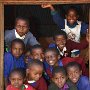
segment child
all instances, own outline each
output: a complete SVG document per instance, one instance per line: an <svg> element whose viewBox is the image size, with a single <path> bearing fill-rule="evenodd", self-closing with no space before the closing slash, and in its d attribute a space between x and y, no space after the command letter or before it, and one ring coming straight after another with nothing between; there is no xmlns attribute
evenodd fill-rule
<svg viewBox="0 0 90 90"><path fill-rule="evenodd" d="M59 31L55 32L54 36L55 44L50 44L49 47L53 47L57 48L62 58L64 57L71 56L71 52L73 49L77 49L81 50L87 48L89 43L88 42L88 36L85 37L87 38L79 43L73 42L75 41L67 40L67 36L65 32L61 30L62 31ZM77 54L76 53L76 55L77 55Z"/></svg>
<svg viewBox="0 0 90 90"><path fill-rule="evenodd" d="M34 59L39 59L42 63L44 60L44 50L42 46L37 44L37 45L32 46L31 49L31 57Z"/></svg>
<svg viewBox="0 0 90 90"><path fill-rule="evenodd" d="M78 89L79 90L90 90L90 83L88 77L82 75L82 70L80 64L79 64L75 62L69 62L71 63L67 64L66 68L68 75L69 79L74 83L75 83Z"/></svg>
<svg viewBox="0 0 90 90"><path fill-rule="evenodd" d="M16 68L25 68L24 57L23 53L25 48L24 42L22 40L18 39L14 39L11 43L11 51L10 52L6 52L4 55L4 71L5 83L6 87L8 83L8 78L11 71Z"/></svg>
<svg viewBox="0 0 90 90"><path fill-rule="evenodd" d="M34 87L36 90L47 90L47 85L43 77L42 78L43 68L43 63L39 60L33 60L28 63L28 67L26 71L27 71L27 79L28 77L27 83Z"/></svg>
<svg viewBox="0 0 90 90"><path fill-rule="evenodd" d="M46 48L45 54L45 58L46 62L44 63L46 71L46 72L51 79L52 77L52 71L55 66L63 66L61 59L60 61L60 56L57 49L53 48L48 48L47 50Z"/></svg>
<svg viewBox="0 0 90 90"><path fill-rule="evenodd" d="M17 68L17 69L12 70L9 77L11 84L7 86L6 90L35 90L32 86L23 84L25 80L25 72L20 69Z"/></svg>
<svg viewBox="0 0 90 90"><path fill-rule="evenodd" d="M32 46L36 44L40 44L38 42L31 32L29 32L29 27L30 29L29 24L29 20L27 18L23 17L17 17L15 23L15 29L11 30L6 30L5 33L5 42L7 45L9 49L10 47L11 41L17 38L18 38L24 41L25 45L28 47Z"/></svg>
<svg viewBox="0 0 90 90"><path fill-rule="evenodd" d="M66 71L64 67L63 67L58 66L54 68L52 72L52 82L48 88L48 90L77 90L76 86L74 84L70 83L72 85L68 85L66 81L67 79L67 75Z"/></svg>
<svg viewBox="0 0 90 90"><path fill-rule="evenodd" d="M78 20L79 17L77 9L74 7L72 7L68 8L68 9L65 16L67 18L65 19L64 19L60 16L59 16L57 12L53 6L49 4L44 4L43 3L42 8L50 8L51 12L51 14L55 23L59 26L59 28L67 33L68 39L70 39L75 42L80 42L80 38L81 34L86 34L87 32L87 30L89 27L86 23L79 21Z"/></svg>

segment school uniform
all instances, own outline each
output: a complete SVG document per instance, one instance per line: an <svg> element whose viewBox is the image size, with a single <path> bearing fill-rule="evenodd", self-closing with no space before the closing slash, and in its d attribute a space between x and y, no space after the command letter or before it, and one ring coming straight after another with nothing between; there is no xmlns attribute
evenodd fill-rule
<svg viewBox="0 0 90 90"><path fill-rule="evenodd" d="M70 90L68 84L66 84L61 88L59 88L56 84L52 82L49 86L48 89L49 90Z"/></svg>
<svg viewBox="0 0 90 90"><path fill-rule="evenodd" d="M70 55L71 57L71 51L75 49L83 50L83 49L87 48L89 44L86 39L84 40L83 40L79 43L77 43L73 41L69 40L66 41L66 45L61 52L60 50L56 44L54 43L52 43L48 46L51 48L56 48L59 52L62 58L64 57L65 52L67 52L69 57Z"/></svg>
<svg viewBox="0 0 90 90"><path fill-rule="evenodd" d="M47 84L43 77L42 77L37 81L32 80L34 81L27 81L26 83L32 86L37 90L47 90Z"/></svg>
<svg viewBox="0 0 90 90"><path fill-rule="evenodd" d="M22 55L18 58L15 58L12 54L11 52L6 52L4 55L4 77L7 78L8 78L11 71L16 68L21 68L25 69L26 67L26 65L24 61L24 55Z"/></svg>
<svg viewBox="0 0 90 90"><path fill-rule="evenodd" d="M76 85L78 89L79 90L90 90L90 82L88 77L81 75L80 78L76 84Z"/></svg>
<svg viewBox="0 0 90 90"><path fill-rule="evenodd" d="M36 40L36 39L31 32L29 32L21 37L19 35L16 31L16 29L12 29L14 30L6 30L5 33L5 42L9 49L10 47L11 41L17 38L18 38L24 41L24 42L26 46L27 47L29 47L40 43Z"/></svg>
<svg viewBox="0 0 90 90"><path fill-rule="evenodd" d="M52 79L52 71L54 67L49 65L45 60L44 64L45 70L46 72L50 79L51 77ZM63 60L59 60L58 63L59 66L63 66L62 61Z"/></svg>

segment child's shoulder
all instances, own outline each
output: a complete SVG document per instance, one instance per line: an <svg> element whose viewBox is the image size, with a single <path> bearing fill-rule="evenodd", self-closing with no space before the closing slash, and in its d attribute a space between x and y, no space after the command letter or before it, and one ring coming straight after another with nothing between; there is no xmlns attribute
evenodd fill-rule
<svg viewBox="0 0 90 90"><path fill-rule="evenodd" d="M85 83L89 82L89 78L87 76L81 75L80 79L78 80L81 82Z"/></svg>
<svg viewBox="0 0 90 90"><path fill-rule="evenodd" d="M69 90L77 90L77 88L75 84L73 83L68 79L67 82L66 82L69 87Z"/></svg>
<svg viewBox="0 0 90 90"><path fill-rule="evenodd" d="M48 90L59 90L58 86L54 83L53 82L48 86Z"/></svg>
<svg viewBox="0 0 90 90"><path fill-rule="evenodd" d="M12 57L12 53L10 52L5 52L4 55L5 57L9 56L7 57Z"/></svg>

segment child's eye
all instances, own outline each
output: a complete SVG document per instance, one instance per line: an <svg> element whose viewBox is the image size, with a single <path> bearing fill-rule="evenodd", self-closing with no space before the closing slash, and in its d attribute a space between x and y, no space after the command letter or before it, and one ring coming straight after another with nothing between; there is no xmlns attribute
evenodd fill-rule
<svg viewBox="0 0 90 90"><path fill-rule="evenodd" d="M23 79L18 79L21 80Z"/></svg>
<svg viewBox="0 0 90 90"><path fill-rule="evenodd" d="M15 81L15 79L10 79L13 81Z"/></svg>
<svg viewBox="0 0 90 90"><path fill-rule="evenodd" d="M64 77L61 78L64 79Z"/></svg>
<svg viewBox="0 0 90 90"><path fill-rule="evenodd" d="M59 78L54 78L57 80Z"/></svg>

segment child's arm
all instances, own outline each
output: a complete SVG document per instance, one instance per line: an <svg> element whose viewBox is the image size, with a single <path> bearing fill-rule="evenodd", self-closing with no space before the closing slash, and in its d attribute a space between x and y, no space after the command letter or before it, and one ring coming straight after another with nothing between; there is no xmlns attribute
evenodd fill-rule
<svg viewBox="0 0 90 90"><path fill-rule="evenodd" d="M51 10L51 14L54 22L58 25L60 29L64 29L65 27L65 23L64 19L60 16L53 6L50 4L44 4L40 6L43 8L49 8Z"/></svg>
<svg viewBox="0 0 90 90"><path fill-rule="evenodd" d="M89 29L89 25L83 22L81 24L81 34L86 34L87 33L87 29Z"/></svg>
<svg viewBox="0 0 90 90"><path fill-rule="evenodd" d="M67 42L67 48L70 48L70 50L77 49L82 50L88 47L89 44L87 40L86 39L84 40L79 43L69 40Z"/></svg>

